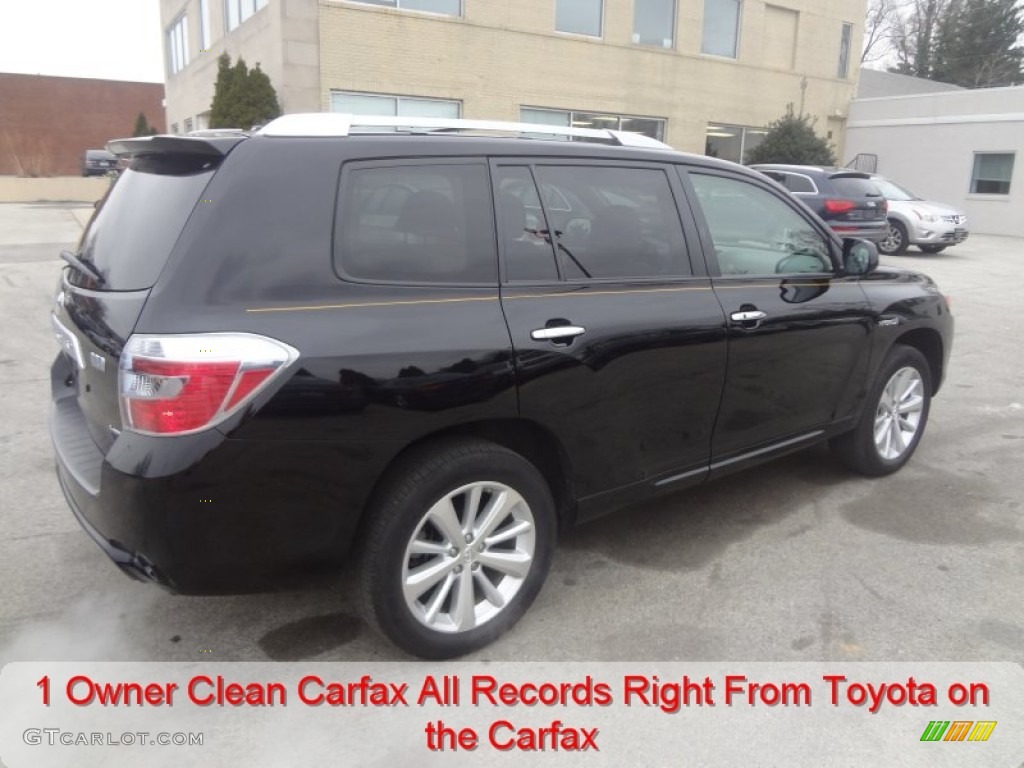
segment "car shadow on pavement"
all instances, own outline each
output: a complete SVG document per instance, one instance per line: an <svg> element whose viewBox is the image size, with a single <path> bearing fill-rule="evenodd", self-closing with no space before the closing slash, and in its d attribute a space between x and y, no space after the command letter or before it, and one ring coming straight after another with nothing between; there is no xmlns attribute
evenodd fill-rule
<svg viewBox="0 0 1024 768"><path fill-rule="evenodd" d="M727 547L748 537L758 530L779 525L800 508L816 504L816 488L859 482L858 478L837 465L825 448L815 447L767 465L660 499L655 502L631 506L579 527L565 536L560 546L570 552L588 552L615 561L643 568L671 571L698 570L719 558ZM810 528L806 523L794 528L790 535L799 535Z"/></svg>

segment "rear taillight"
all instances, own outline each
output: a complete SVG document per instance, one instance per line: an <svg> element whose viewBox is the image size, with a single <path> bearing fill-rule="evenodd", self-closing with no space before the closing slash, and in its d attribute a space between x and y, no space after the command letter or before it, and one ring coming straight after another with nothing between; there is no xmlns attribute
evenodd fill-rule
<svg viewBox="0 0 1024 768"><path fill-rule="evenodd" d="M299 356L298 352L286 344L266 337L241 333L161 336L136 335L129 339L121 355L119 375L119 395L122 419L125 426L142 433L161 435L172 435L194 432L214 426L239 410Z"/></svg>
<svg viewBox="0 0 1024 768"><path fill-rule="evenodd" d="M828 213L837 214L842 214L854 210L857 206L855 202L850 200L836 199L826 199L824 202L824 208Z"/></svg>

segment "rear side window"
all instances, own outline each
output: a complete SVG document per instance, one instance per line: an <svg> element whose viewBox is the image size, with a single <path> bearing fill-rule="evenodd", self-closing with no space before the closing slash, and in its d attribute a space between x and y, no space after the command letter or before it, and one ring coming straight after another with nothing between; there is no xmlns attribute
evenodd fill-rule
<svg viewBox="0 0 1024 768"><path fill-rule="evenodd" d="M335 264L342 277L363 281L462 284L497 283L497 273L491 196L486 165L482 163L417 164L370 166L363 165L346 168L342 175L335 232Z"/></svg>
<svg viewBox="0 0 1024 768"><path fill-rule="evenodd" d="M105 280L99 287L89 282L90 287L114 291L144 290L154 285L187 220L215 171L210 159L183 156L156 155L134 159L130 169L123 173L97 207L80 243L80 257L96 266ZM75 270L69 270L69 282L81 281L83 276Z"/></svg>
<svg viewBox="0 0 1024 768"><path fill-rule="evenodd" d="M811 179L807 176L799 174L785 174L784 186L793 193L817 193L816 187Z"/></svg>
<svg viewBox="0 0 1024 768"><path fill-rule="evenodd" d="M546 232L554 234L560 272L564 279L641 278L690 275L691 271L685 240L676 204L665 172L659 169L591 166L537 166L537 176L544 198L547 217Z"/></svg>
<svg viewBox="0 0 1024 768"><path fill-rule="evenodd" d="M874 182L867 178L851 177L833 177L831 180L840 195L851 198L882 197L882 193Z"/></svg>

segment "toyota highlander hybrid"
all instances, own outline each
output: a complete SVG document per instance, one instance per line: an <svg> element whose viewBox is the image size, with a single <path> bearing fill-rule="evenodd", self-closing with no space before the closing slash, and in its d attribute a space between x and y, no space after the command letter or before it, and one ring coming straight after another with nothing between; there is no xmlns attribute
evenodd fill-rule
<svg viewBox="0 0 1024 768"><path fill-rule="evenodd" d="M125 573L188 594L274 588L290 575L356 560L366 619L402 649L423 657L446 658L478 649L506 631L536 598L550 566L558 532L614 508L701 483L825 440L845 464L868 476L895 472L915 453L946 370L954 328L947 301L931 279L913 271L880 267L874 244L839 237L801 202L761 174L712 158L687 155L635 134L508 123L319 114L282 116L252 135L156 136L111 142L110 149L132 161L98 208L59 279L51 321L60 348L52 367L51 431L60 486L81 526Z"/></svg>

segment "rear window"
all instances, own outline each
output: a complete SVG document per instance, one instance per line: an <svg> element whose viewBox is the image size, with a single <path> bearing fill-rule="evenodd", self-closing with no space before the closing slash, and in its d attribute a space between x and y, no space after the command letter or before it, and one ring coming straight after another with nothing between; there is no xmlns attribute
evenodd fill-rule
<svg viewBox="0 0 1024 768"><path fill-rule="evenodd" d="M122 174L98 205L80 243L80 258L95 265L105 280L99 285L73 268L69 274L69 282L103 290L118 291L142 290L153 287L187 220L214 172L213 162L206 157L154 155L135 159L130 168Z"/></svg>
<svg viewBox="0 0 1024 768"><path fill-rule="evenodd" d="M882 197L882 194L875 183L869 179L856 177L832 177L831 180L840 195L851 198Z"/></svg>
<svg viewBox="0 0 1024 768"><path fill-rule="evenodd" d="M375 282L398 282L464 284L497 283L497 264L494 242L493 216L487 168L483 163L417 163L399 165L350 167L343 173L335 240L335 262L338 272L346 278Z"/></svg>

